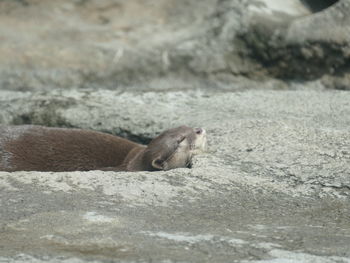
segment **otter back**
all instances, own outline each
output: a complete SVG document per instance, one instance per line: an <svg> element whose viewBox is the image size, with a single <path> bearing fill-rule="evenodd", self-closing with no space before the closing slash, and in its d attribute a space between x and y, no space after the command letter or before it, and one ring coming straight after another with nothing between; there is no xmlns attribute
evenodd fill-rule
<svg viewBox="0 0 350 263"><path fill-rule="evenodd" d="M51 128L37 126L25 125L23 126L0 126L0 170L5 171L16 171L20 170L35 171L78 171L100 169L106 167L117 167L121 165L130 151L136 148L144 149L144 146L116 136L93 131L77 129Z"/></svg>

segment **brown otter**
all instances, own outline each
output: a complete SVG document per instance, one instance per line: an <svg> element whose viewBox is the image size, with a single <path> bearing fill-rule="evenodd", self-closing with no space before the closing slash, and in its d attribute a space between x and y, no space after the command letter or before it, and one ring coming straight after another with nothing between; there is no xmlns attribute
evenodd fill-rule
<svg viewBox="0 0 350 263"><path fill-rule="evenodd" d="M57 128L51 128L40 126L24 125L22 126L0 126L0 171L76 171L99 170L122 171L147 171L166 170L188 166L193 155L200 151L204 150L206 143L206 134L204 129L184 126L167 130L154 139L146 146L129 141L120 137L90 130Z"/></svg>

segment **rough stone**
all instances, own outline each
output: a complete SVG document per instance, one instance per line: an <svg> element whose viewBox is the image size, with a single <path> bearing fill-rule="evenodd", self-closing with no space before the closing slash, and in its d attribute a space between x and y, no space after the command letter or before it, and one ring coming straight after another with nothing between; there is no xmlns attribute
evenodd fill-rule
<svg viewBox="0 0 350 263"><path fill-rule="evenodd" d="M45 0L0 0L0 124L34 124L92 129L122 136L144 144L163 130L180 125L204 127L208 131L209 151L195 158L191 169L177 169L165 172L114 173L101 171L52 173L28 172L0 173L0 262L164 262L305 262L337 263L350 261L350 111L349 36L349 20L350 4L348 0L286 0L282 2L278 0L150 0L146 1L98 0L53 1Z"/></svg>
<svg viewBox="0 0 350 263"><path fill-rule="evenodd" d="M179 125L204 126L208 130L209 152L194 159L193 169L177 169L166 172L115 173L98 171L62 173L46 173L30 172L0 173L0 230L0 260L7 262L55 262L61 260L108 262L233 262L273 262L277 261L298 262L350 262L349 246L350 242L349 216L350 180L350 138L348 128L350 124L350 93L343 91L322 92L307 89L291 91L204 92L199 90L170 92L122 93L107 90L89 91L55 91L44 93L7 92L7 99L0 102L1 122L7 124L24 122L49 125L62 125L87 128L132 136L140 141L145 141L167 128Z"/></svg>
<svg viewBox="0 0 350 263"><path fill-rule="evenodd" d="M342 76L349 73L349 56L350 52L349 37L350 28L347 14L350 7L348 1L340 1L337 4L321 12L302 16L302 12L297 16L277 16L281 19L276 19L276 14L270 15L270 18L264 14L254 17L250 23L250 27L241 34L244 43L248 46L247 53L253 59L259 62L265 73L283 79L316 79L326 75L331 75Z"/></svg>
<svg viewBox="0 0 350 263"><path fill-rule="evenodd" d="M42 90L80 88L97 88L102 87L111 89L122 88L126 83L136 88L145 83L155 88L154 83L171 82L176 79L174 85L166 84L169 88L177 90L177 80L199 87L206 86L232 88L228 83L235 81L243 82L246 77L257 79L282 79L287 87L290 80L316 80L328 75L340 78L348 85L349 59L349 23L348 14L350 7L348 0L341 0L321 12L313 12L302 1L290 0L282 2L273 0L248 1L216 0L197 1L193 0L169 1L162 0L142 1L123 1L115 0L93 1L69 1L28 0L24 1L1 1L0 31L1 35L0 50L0 85L3 89L14 90ZM326 85L332 89L338 85ZM312 1L303 1L313 6Z"/></svg>

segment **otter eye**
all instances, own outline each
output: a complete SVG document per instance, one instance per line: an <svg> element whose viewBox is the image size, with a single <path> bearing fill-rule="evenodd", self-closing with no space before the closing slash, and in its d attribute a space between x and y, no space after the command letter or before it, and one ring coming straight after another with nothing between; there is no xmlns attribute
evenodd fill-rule
<svg viewBox="0 0 350 263"><path fill-rule="evenodd" d="M203 130L202 128L195 128L195 133L198 135L202 134Z"/></svg>

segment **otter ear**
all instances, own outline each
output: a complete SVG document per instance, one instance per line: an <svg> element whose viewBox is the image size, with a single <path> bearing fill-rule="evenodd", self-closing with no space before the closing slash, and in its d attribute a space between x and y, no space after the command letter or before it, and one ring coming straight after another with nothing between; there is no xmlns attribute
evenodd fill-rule
<svg viewBox="0 0 350 263"><path fill-rule="evenodd" d="M152 166L157 169L162 170L164 170L164 161L158 157L159 158L154 159L152 162Z"/></svg>

